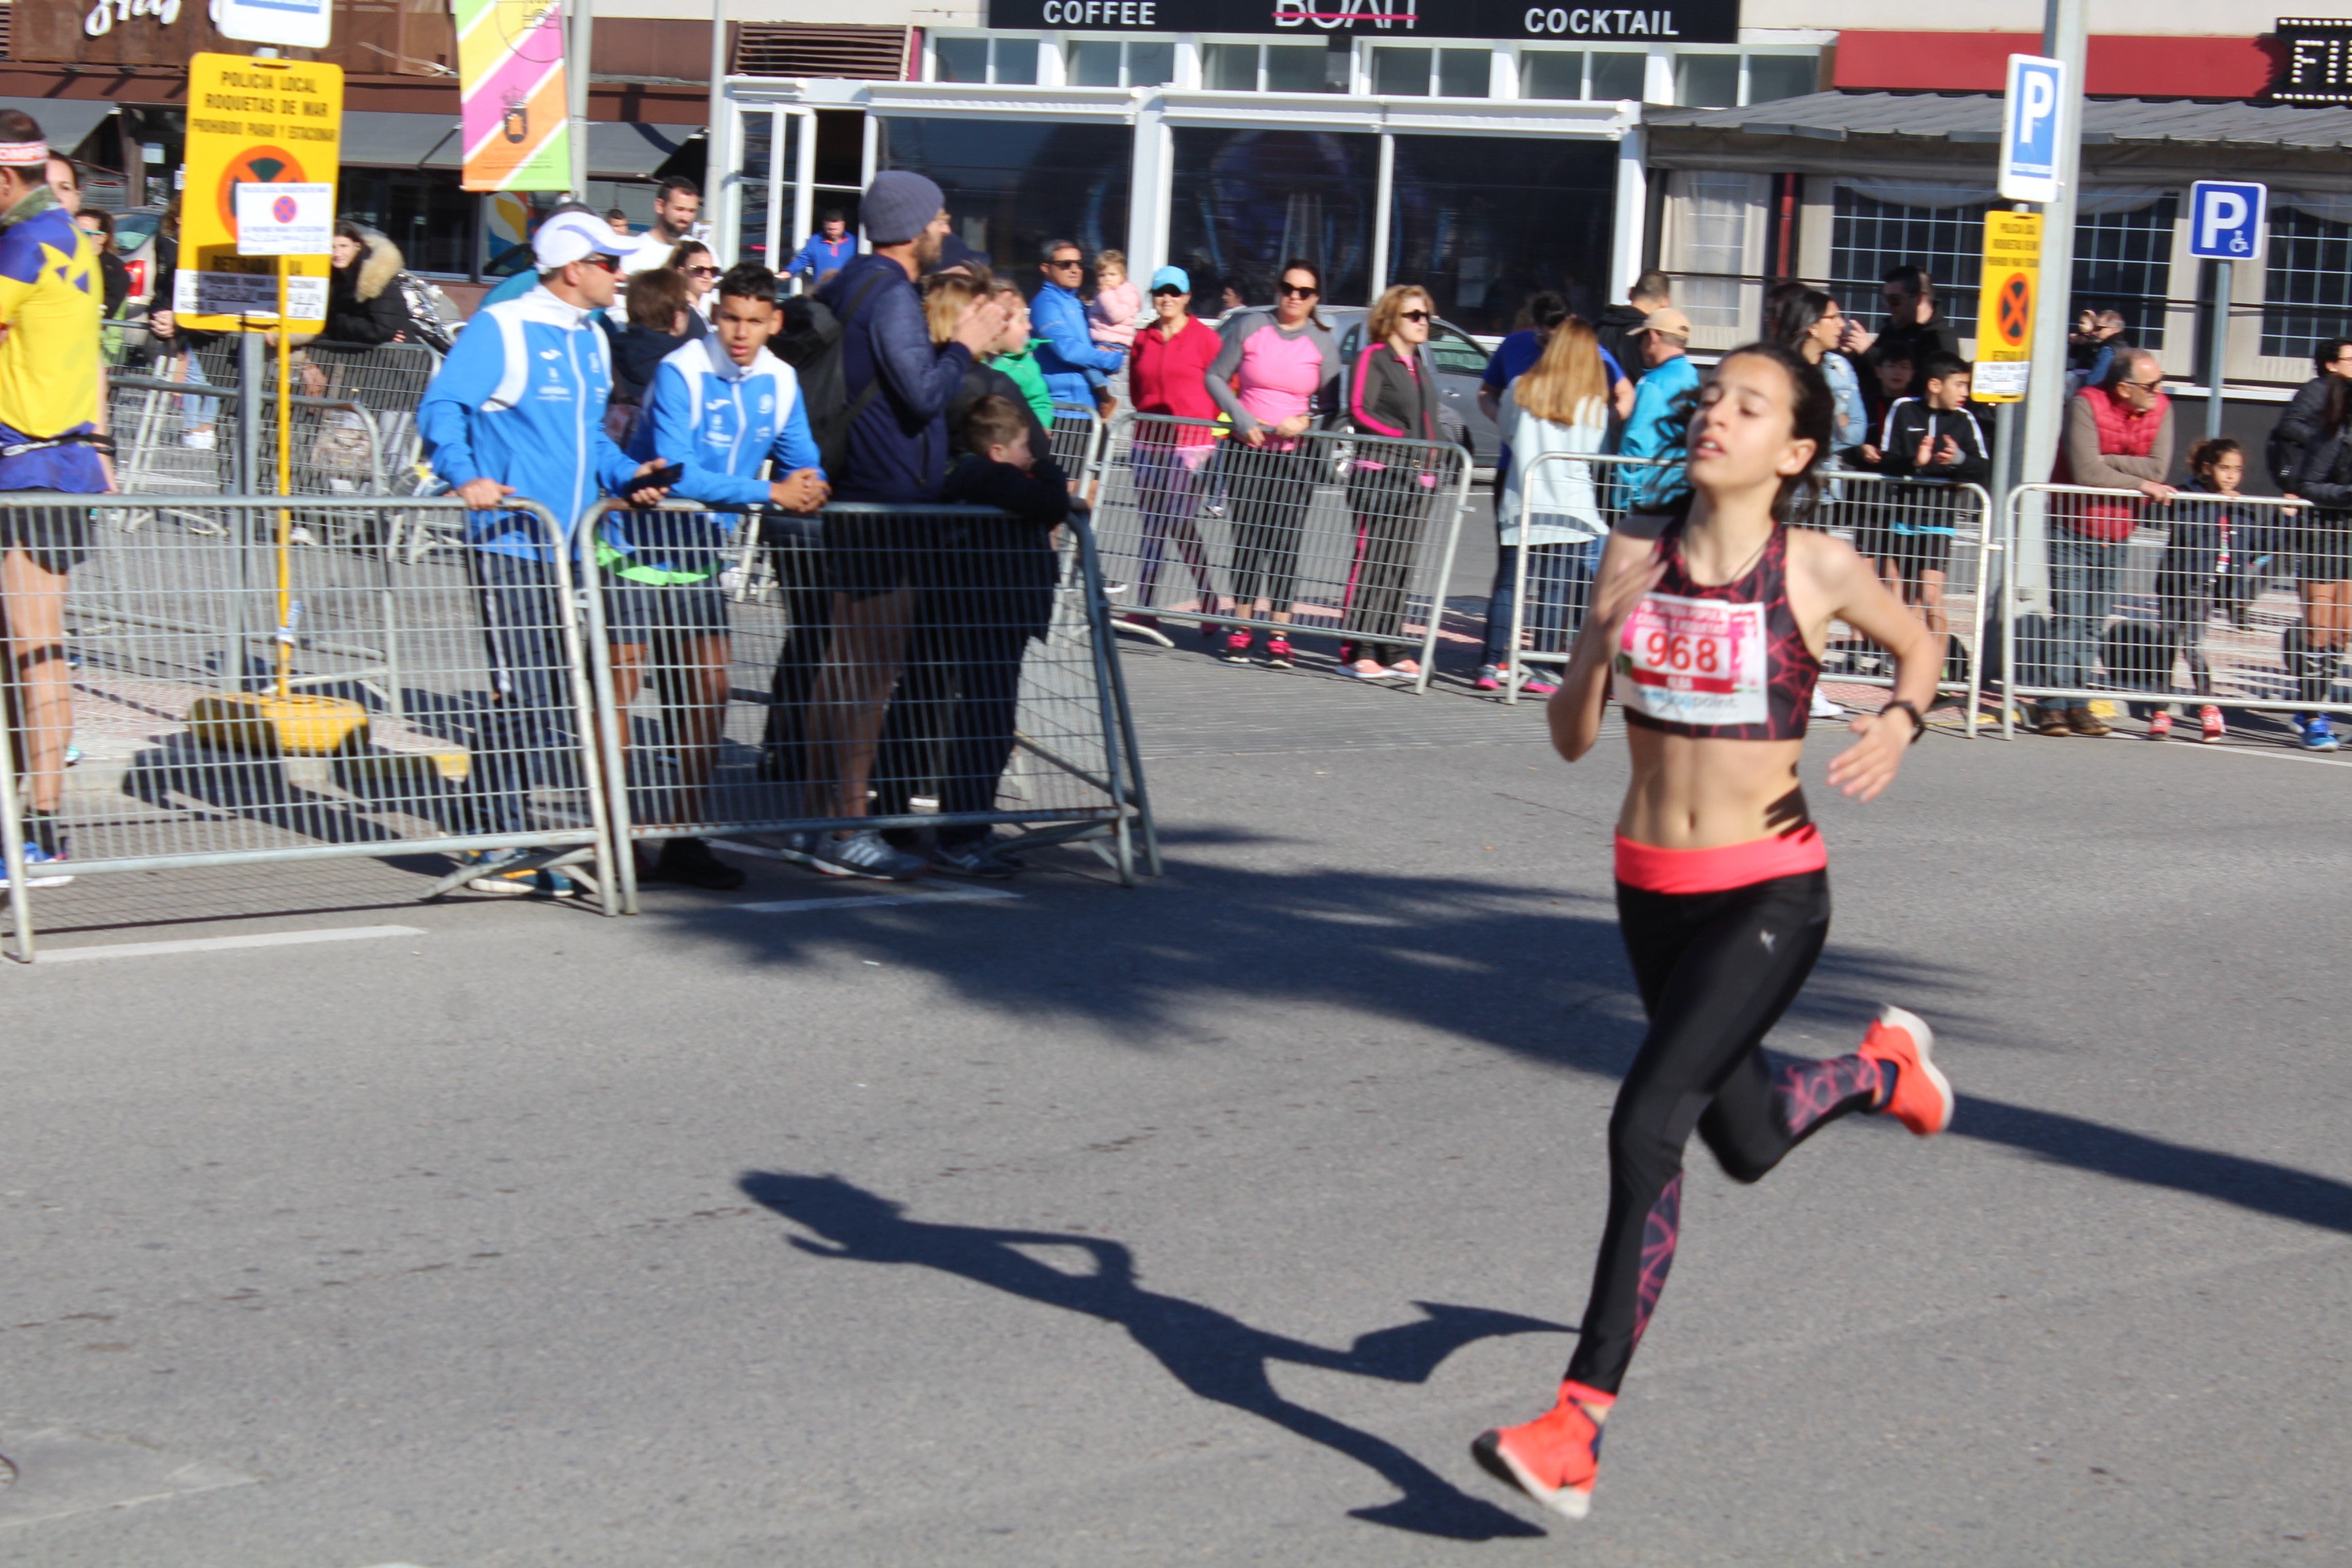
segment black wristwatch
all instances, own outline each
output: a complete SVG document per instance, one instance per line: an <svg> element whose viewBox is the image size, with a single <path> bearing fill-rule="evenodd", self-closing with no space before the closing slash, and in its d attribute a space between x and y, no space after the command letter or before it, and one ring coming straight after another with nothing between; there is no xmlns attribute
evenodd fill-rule
<svg viewBox="0 0 2352 1568"><path fill-rule="evenodd" d="M1893 700L1885 704L1879 711L1881 715L1895 710L1900 710L1906 712L1913 719L1915 729L1909 743L1916 744L1924 734L1926 726L1924 716L1914 703L1904 700Z"/></svg>

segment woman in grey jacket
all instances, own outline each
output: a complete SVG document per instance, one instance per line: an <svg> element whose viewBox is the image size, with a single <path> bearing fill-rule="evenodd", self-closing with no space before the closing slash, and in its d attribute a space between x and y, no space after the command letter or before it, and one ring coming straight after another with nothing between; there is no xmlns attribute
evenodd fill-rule
<svg viewBox="0 0 2352 1568"><path fill-rule="evenodd" d="M1409 577L1439 480L1436 455L1427 447L1380 441L1380 436L1431 444L1441 440L1442 401L1427 347L1433 310L1430 296L1416 285L1391 287L1375 304L1365 324L1365 343L1351 371L1349 414L1359 437L1346 487L1355 533L1355 549L1343 610L1343 626L1349 635L1339 652L1339 673L1361 679L1419 679L1422 666L1408 655L1384 666L1381 655L1411 647L1402 629Z"/></svg>

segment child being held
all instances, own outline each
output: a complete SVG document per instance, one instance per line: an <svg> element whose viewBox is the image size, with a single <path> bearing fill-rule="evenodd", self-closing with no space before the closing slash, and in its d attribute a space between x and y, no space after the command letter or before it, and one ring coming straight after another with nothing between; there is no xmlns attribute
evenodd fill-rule
<svg viewBox="0 0 2352 1568"><path fill-rule="evenodd" d="M1129 275L1123 252L1106 248L1093 261L1098 287L1087 310L1091 338L1097 345L1130 349L1137 332L1136 322L1142 310L1142 295Z"/></svg>
<svg viewBox="0 0 2352 1568"><path fill-rule="evenodd" d="M1920 396L1899 398L1888 409L1881 433L1882 470L1891 477L1947 481L1950 485L1980 483L1990 475L1990 457L1981 426L1968 405L1971 382L1970 365L1955 355L1932 353L1923 367L1924 391ZM1941 486L1906 485L1895 488L1893 541L1905 602L1913 605L1931 632L1941 637L1948 631L1944 603L1958 516L1971 501Z"/></svg>

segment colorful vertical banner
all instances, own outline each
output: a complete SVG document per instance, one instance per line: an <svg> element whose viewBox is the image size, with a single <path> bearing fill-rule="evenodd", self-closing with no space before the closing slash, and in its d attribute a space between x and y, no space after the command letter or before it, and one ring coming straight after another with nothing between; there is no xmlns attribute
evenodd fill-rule
<svg viewBox="0 0 2352 1568"><path fill-rule="evenodd" d="M564 56L564 14L562 0L453 0L458 43L464 153L462 184L466 191L569 191L572 181Z"/></svg>

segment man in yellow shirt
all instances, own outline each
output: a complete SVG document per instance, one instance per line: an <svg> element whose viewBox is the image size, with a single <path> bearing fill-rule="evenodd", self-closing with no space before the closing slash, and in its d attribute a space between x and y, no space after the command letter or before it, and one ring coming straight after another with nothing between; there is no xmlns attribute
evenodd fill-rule
<svg viewBox="0 0 2352 1568"><path fill-rule="evenodd" d="M0 489L104 493L112 488L107 467L100 365L102 286L94 247L45 182L47 147L37 123L20 110L0 110ZM0 504L0 687L5 689L14 760L25 781L26 878L37 887L65 880L53 863L66 859L68 847L58 823L66 753L71 734L70 675L63 626L68 571L87 557L90 513L86 507Z"/></svg>

